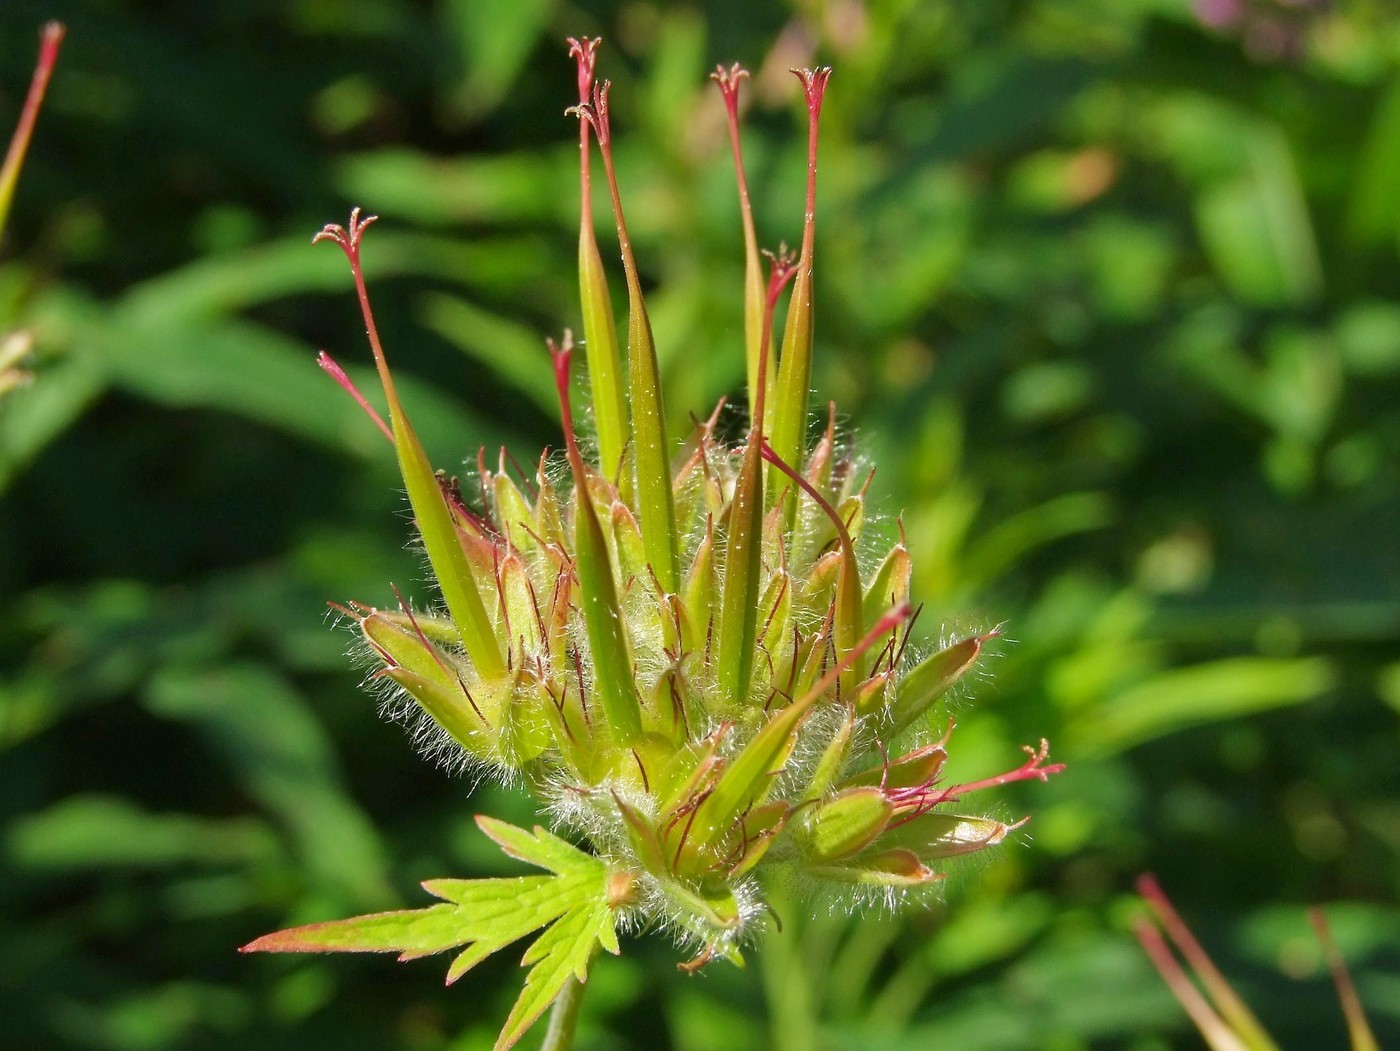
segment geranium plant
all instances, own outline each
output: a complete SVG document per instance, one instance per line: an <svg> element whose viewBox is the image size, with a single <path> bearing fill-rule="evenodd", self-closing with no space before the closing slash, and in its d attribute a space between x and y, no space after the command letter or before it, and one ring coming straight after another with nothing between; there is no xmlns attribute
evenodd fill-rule
<svg viewBox="0 0 1400 1051"><path fill-rule="evenodd" d="M775 877L827 899L896 905L937 888L947 859L997 846L1014 826L968 809L972 796L999 785L1054 774L1044 741L1011 771L965 784L943 778L951 725L938 702L972 670L993 632L947 635L934 646L912 645L911 559L900 541L880 551L866 526L867 469L840 441L832 420L809 446L818 125L829 69L797 70L809 117L806 207L799 252L760 254L740 150L738 66L714 74L727 112L738 181L746 264L743 290L748 412L743 437L732 445L719 437L720 408L675 443L665 418L655 347L613 163L607 82L595 83L596 40L569 41L578 68L581 210L579 261L583 340L595 457L586 456L572 409L573 337L548 342L563 418L563 462L545 455L530 479L484 465L467 487L434 468L401 404L375 324L360 263L370 216L321 231L347 255L388 409L386 422L327 355L320 363L360 402L393 446L441 604L434 608L341 606L375 660L372 679L424 748L470 771L530 790L542 822L528 831L482 815L477 824L507 854L544 871L512 878L426 881L437 905L300 927L256 939L246 951L387 951L408 959L455 949L447 980L455 982L486 956L534 932L523 989L496 1042L509 1048L551 1003L556 1005L546 1047L567 1047L590 962L599 948L619 952L619 933L663 930L689 951L688 970L721 958L736 962L766 918L765 886ZM626 339L620 342L590 206L595 142L615 219L626 286ZM779 342L771 334L785 295L787 312Z"/></svg>

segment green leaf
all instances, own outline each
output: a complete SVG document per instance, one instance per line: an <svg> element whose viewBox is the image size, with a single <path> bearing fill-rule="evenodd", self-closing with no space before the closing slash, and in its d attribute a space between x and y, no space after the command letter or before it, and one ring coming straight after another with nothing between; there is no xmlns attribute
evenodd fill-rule
<svg viewBox="0 0 1400 1051"><path fill-rule="evenodd" d="M481 830L502 848L506 855L562 875L576 871L586 871L592 874L605 875L605 866L599 859L583 852L568 842L538 825L530 832L484 815L478 815L475 820Z"/></svg>
<svg viewBox="0 0 1400 1051"><path fill-rule="evenodd" d="M446 902L422 909L395 911L302 926L264 936L243 947L242 952L397 952L403 961L466 945L448 970L448 983L457 980L480 960L537 929L546 928L523 955L522 964L530 966L523 988L495 1044L496 1051L511 1047L553 1001L571 975L585 981L589 962L599 942L612 953L618 951L609 886L610 871L604 863L538 826L531 832L489 818L478 817L478 825L509 855L547 869L555 875L467 880L431 880L423 888Z"/></svg>
<svg viewBox="0 0 1400 1051"><path fill-rule="evenodd" d="M142 697L147 708L158 716L187 723L205 735L238 779L244 792L277 817L295 846L299 860L321 886L332 888L353 903L374 908L391 898L383 845L375 829L345 788L328 738L303 697L284 678L255 663L237 663L208 668L166 666L149 680Z"/></svg>
<svg viewBox="0 0 1400 1051"><path fill-rule="evenodd" d="M478 0L453 0L442 7L447 33L456 45L464 74L452 91L452 101L462 114L474 116L489 112L504 98L525 67L542 31L548 27L557 0L514 0L482 3Z"/></svg>
<svg viewBox="0 0 1400 1051"><path fill-rule="evenodd" d="M1336 677L1331 661L1320 657L1283 659L1236 656L1164 672L1126 690L1069 727L1078 747L1098 754L1117 751L1191 725L1234 719L1311 700L1333 687Z"/></svg>
<svg viewBox="0 0 1400 1051"><path fill-rule="evenodd" d="M589 962L597 944L612 934L612 913L603 899L584 907L573 909L541 935L525 954L521 964L532 964L520 996L514 1005L492 1051L503 1051L512 1046L555 999L571 975L585 981Z"/></svg>

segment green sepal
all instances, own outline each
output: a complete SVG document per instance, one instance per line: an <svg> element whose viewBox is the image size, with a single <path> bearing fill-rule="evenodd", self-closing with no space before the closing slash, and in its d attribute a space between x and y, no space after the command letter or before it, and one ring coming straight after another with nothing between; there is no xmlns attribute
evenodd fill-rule
<svg viewBox="0 0 1400 1051"><path fill-rule="evenodd" d="M877 842L882 849L899 848L910 850L926 861L971 853L1000 844L1010 829L1008 825L991 819L929 811L886 831Z"/></svg>
<svg viewBox="0 0 1400 1051"><path fill-rule="evenodd" d="M960 640L932 654L901 677L895 697L888 710L891 738L908 728L925 713L975 665L987 635L979 635Z"/></svg>
<svg viewBox="0 0 1400 1051"><path fill-rule="evenodd" d="M812 562L800 586L799 605L808 612L825 611L834 601L839 575L841 571L842 557L840 551L828 551Z"/></svg>
<svg viewBox="0 0 1400 1051"><path fill-rule="evenodd" d="M889 670L872 675L857 685L853 703L858 715L865 716L885 710L890 684L895 681L895 674Z"/></svg>
<svg viewBox="0 0 1400 1051"><path fill-rule="evenodd" d="M853 548L843 545L840 567L837 576L833 618L834 635L838 661L853 650L860 642L864 634L859 573ZM859 663L854 663L839 677L840 696L850 699L862 676Z"/></svg>
<svg viewBox="0 0 1400 1051"><path fill-rule="evenodd" d="M500 760L497 730L479 709L472 706L475 698L468 699L465 686L448 686L438 679L433 679L402 669L385 668L380 674L399 685L430 718L470 754L479 759L494 763Z"/></svg>
<svg viewBox="0 0 1400 1051"><path fill-rule="evenodd" d="M941 880L944 876L925 866L914 852L904 849L893 849L867 853L858 857L845 859L837 864L804 866L803 871L809 876L856 885L895 887L917 887Z"/></svg>
<svg viewBox="0 0 1400 1051"><path fill-rule="evenodd" d="M604 267L590 220L581 224L579 250L579 276L585 350L599 452L601 470L608 479L618 479L627 435L627 412L624 398L616 324Z"/></svg>
<svg viewBox="0 0 1400 1051"><path fill-rule="evenodd" d="M686 844L688 854L694 854L704 845L714 846L722 839L739 815L760 802L772 786L774 776L785 764L793 748L797 728L821 696L808 690L797 700L773 714L759 732L731 760L717 779L713 790L699 806L691 833L693 840Z"/></svg>
<svg viewBox="0 0 1400 1051"><path fill-rule="evenodd" d="M509 543L517 551L527 553L535 552L537 545L535 537L535 512L511 478L502 470L491 475L490 480L494 517L498 527Z"/></svg>
<svg viewBox="0 0 1400 1051"><path fill-rule="evenodd" d="M470 754L480 759L493 762L499 758L496 729L484 706L488 690L480 690L482 698L472 696L451 657L414 629L413 624L422 625L418 618L377 611L361 618L361 631L386 665L379 674L401 686L433 721L442 728Z"/></svg>
<svg viewBox="0 0 1400 1051"><path fill-rule="evenodd" d="M640 811L615 796L614 801L623 819L623 824L633 850L645 870L657 876L669 875L670 867L664 849L653 822L649 821Z"/></svg>
<svg viewBox="0 0 1400 1051"><path fill-rule="evenodd" d="M741 922L741 911L738 902L730 888L721 880L710 879L702 880L694 887L672 878L661 883L664 892L684 906L688 913L689 925L694 932L714 946L723 945L722 936L736 929Z"/></svg>
<svg viewBox="0 0 1400 1051"><path fill-rule="evenodd" d="M584 479L580 476L576 481L574 505L575 519L575 566L583 615L592 658L594 687L603 705L609 725L620 744L635 740L642 735L640 704L636 695L626 629L618 597L606 539Z"/></svg>
<svg viewBox="0 0 1400 1051"><path fill-rule="evenodd" d="M872 767L851 776L841 783L843 787L854 787L864 785L882 785L888 790L933 785L948 757L943 743L935 743L911 751L889 762Z"/></svg>
<svg viewBox="0 0 1400 1051"><path fill-rule="evenodd" d="M794 811L785 801L774 801L753 808L744 815L740 823L741 837L737 848L739 852L738 860L731 862L725 874L728 879L736 879L753 869L768 851L784 828Z"/></svg>
<svg viewBox="0 0 1400 1051"><path fill-rule="evenodd" d="M503 611L501 631L512 654L512 665L518 669L523 663L524 655L535 653L542 643L541 628L542 619L532 581L523 561L517 553L511 552L501 559L497 571L500 604Z"/></svg>
<svg viewBox="0 0 1400 1051"><path fill-rule="evenodd" d="M827 795L845 767L856 726L855 710L848 708L844 719L831 739L824 748L811 777L804 797L805 801L817 800Z"/></svg>
<svg viewBox="0 0 1400 1051"><path fill-rule="evenodd" d="M517 667L514 677L495 687L502 692L497 706L500 713L498 725L498 739L500 751L511 767L516 769L544 753L554 742L553 726L544 709L553 705L533 683L525 678L521 668Z"/></svg>
<svg viewBox="0 0 1400 1051"><path fill-rule="evenodd" d="M853 543L859 543L865 522L865 502L863 494L856 493L842 499L836 504L837 516L845 525L847 532ZM878 612L883 613L890 605L886 606Z"/></svg>
<svg viewBox="0 0 1400 1051"><path fill-rule="evenodd" d="M723 736L730 729L723 725L719 730L690 745L681 753L677 753L671 767L680 773L672 784L655 786L660 810L667 820L675 816L681 806L699 797L722 768L724 760L719 756L719 746Z"/></svg>
<svg viewBox="0 0 1400 1051"><path fill-rule="evenodd" d="M645 547L639 523L629 508L620 501L613 501L609 509L613 546L617 559L617 579L625 585L634 580L647 580L648 576Z"/></svg>
<svg viewBox="0 0 1400 1051"><path fill-rule="evenodd" d="M428 631L436 629L440 638L441 620L433 626L424 618L375 610L361 617L359 627L366 640L389 669L402 668L415 674L441 682L445 686L455 685L459 677L449 654L434 643Z"/></svg>
<svg viewBox="0 0 1400 1051"><path fill-rule="evenodd" d="M566 535L563 513L558 492L553 483L548 480L543 459L539 473L539 491L535 505L535 531L544 543L563 548L566 543Z"/></svg>
<svg viewBox="0 0 1400 1051"><path fill-rule="evenodd" d="M664 739L671 754L685 742L687 722L686 712L689 689L685 679L674 666L662 669L650 691L644 717L648 730Z"/></svg>
<svg viewBox="0 0 1400 1051"><path fill-rule="evenodd" d="M717 646L716 675L718 693L722 706L747 704L753 665L758 611L759 574L762 558L762 517L763 513L762 464L758 434L750 433L727 515L725 537L725 564Z"/></svg>
<svg viewBox="0 0 1400 1051"><path fill-rule="evenodd" d="M460 645L460 636L455 625L450 619L421 612L416 612L410 615L401 611L381 609L372 609L362 615L374 617L415 635L419 632L427 639L438 647L456 647Z"/></svg>
<svg viewBox="0 0 1400 1051"><path fill-rule="evenodd" d="M780 568L771 574L758 611L763 620L758 629L755 646L771 655L791 644L791 614L793 598L792 580L786 571Z"/></svg>
<svg viewBox="0 0 1400 1051"><path fill-rule="evenodd" d="M717 604L718 587L714 553L715 539L712 519L707 518L705 532L697 548L683 588L683 603L687 615L683 624L685 649L691 653L703 649L710 635L711 624Z"/></svg>
<svg viewBox="0 0 1400 1051"><path fill-rule="evenodd" d="M909 599L912 568L910 556L904 545L900 543L894 546L881 563L865 592L863 602L863 612L866 623L874 623L884 611Z"/></svg>
<svg viewBox="0 0 1400 1051"><path fill-rule="evenodd" d="M535 595L544 602L545 639L553 668L557 674L566 675L572 670L568 665L569 625L572 597L576 584L572 564L566 561L563 552L552 547L545 550L551 561L555 577L547 595Z"/></svg>
<svg viewBox="0 0 1400 1051"><path fill-rule="evenodd" d="M401 473L424 547L446 604L469 656L480 674L489 678L499 677L505 670L505 664L494 634L494 629L480 594L452 512L444 496L440 482L391 385L386 385L395 446Z"/></svg>
<svg viewBox="0 0 1400 1051"><path fill-rule="evenodd" d="M884 831L896 810L881 787L870 786L848 789L808 810L800 826L801 834L797 838L806 857L818 865L833 862L857 853L869 845Z"/></svg>

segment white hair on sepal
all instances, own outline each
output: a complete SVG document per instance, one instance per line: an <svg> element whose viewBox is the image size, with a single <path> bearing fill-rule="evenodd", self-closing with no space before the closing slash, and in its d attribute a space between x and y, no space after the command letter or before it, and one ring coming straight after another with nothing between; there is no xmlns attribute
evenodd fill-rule
<svg viewBox="0 0 1400 1051"><path fill-rule="evenodd" d="M695 913L687 904L670 894L665 881L648 878L643 881L641 907L657 930L670 936L679 949L693 953L712 951L716 953L753 944L766 926L766 918L770 910L755 879L747 876L728 887L737 904L738 922L731 929L717 929Z"/></svg>
<svg viewBox="0 0 1400 1051"><path fill-rule="evenodd" d="M833 703L819 703L799 727L792 752L777 777L771 794L776 798L793 799L802 797L826 749L841 730L846 718L846 707Z"/></svg>
<svg viewBox="0 0 1400 1051"><path fill-rule="evenodd" d="M893 917L912 908L930 908L942 902L946 880L943 873L926 883L911 886L905 885L854 882L804 872L799 869L795 877L804 900L809 903L811 915L866 916Z"/></svg>

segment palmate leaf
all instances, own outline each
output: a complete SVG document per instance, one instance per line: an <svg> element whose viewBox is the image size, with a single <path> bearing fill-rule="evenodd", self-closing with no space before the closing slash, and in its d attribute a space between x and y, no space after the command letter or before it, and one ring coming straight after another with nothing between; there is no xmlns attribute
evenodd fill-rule
<svg viewBox="0 0 1400 1051"><path fill-rule="evenodd" d="M307 925L266 935L241 948L243 952L398 952L401 961L466 946L450 966L446 980L453 983L482 959L537 929L545 928L525 953L521 965L530 965L523 988L497 1040L494 1051L511 1048L557 996L571 975L585 981L588 965L598 943L612 953L619 952L613 917L616 896L610 893L610 872L606 864L538 826L531 832L482 816L477 823L509 855L546 869L553 875L465 880L429 880L422 886L445 903L421 909L396 911Z"/></svg>

